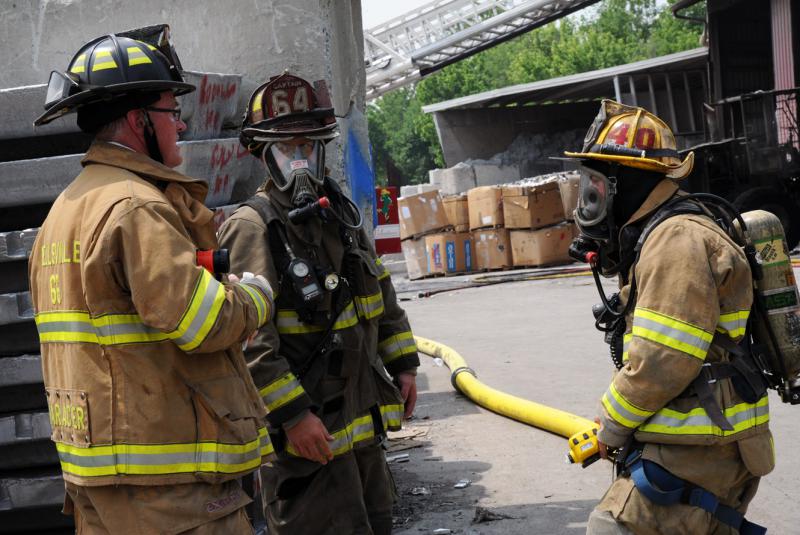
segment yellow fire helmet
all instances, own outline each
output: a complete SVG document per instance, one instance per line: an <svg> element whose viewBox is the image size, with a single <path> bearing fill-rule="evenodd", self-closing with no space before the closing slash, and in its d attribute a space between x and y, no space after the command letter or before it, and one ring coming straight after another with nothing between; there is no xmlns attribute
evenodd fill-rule
<svg viewBox="0 0 800 535"><path fill-rule="evenodd" d="M694 153L690 152L682 162L680 158L673 133L664 121L643 108L626 105L612 100L604 99L598 114L585 136L582 152L564 152L565 156L571 158L600 160L664 174L668 178L680 180L688 176L693 167Z"/></svg>

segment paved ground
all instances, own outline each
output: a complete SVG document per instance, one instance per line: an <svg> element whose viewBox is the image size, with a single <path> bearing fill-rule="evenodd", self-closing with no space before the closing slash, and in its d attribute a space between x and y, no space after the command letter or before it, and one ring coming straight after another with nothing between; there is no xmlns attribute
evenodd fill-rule
<svg viewBox="0 0 800 535"><path fill-rule="evenodd" d="M588 515L612 479L610 464L599 462L585 470L565 463L566 440L486 411L453 391L447 368L424 356L419 376L420 395L411 431L421 434L413 440L423 445L406 451L410 462L392 465L401 497L394 524L398 535L429 533L436 529L450 529L454 534L583 534ZM397 283L403 297L413 298L403 303L415 333L456 348L484 383L507 392L590 418L611 377L612 366L600 334L594 330L590 307L599 300L590 276L541 281L508 283L481 288L459 290L421 299L415 297L421 288L452 284L448 278L425 283ZM748 517L768 526L771 534L800 533L800 464L795 435L800 408L787 406L772 398L772 424L778 456L778 468L764 480ZM482 522L472 522L479 507L506 518ZM463 489L452 488L460 479L469 479L472 485Z"/></svg>

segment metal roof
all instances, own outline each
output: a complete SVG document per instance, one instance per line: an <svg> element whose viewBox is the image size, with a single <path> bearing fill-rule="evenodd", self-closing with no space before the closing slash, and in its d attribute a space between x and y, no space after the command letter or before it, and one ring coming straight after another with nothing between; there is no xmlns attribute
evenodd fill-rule
<svg viewBox="0 0 800 535"><path fill-rule="evenodd" d="M455 109L474 108L482 108L496 106L515 106L532 103L558 101L570 101L599 98L608 95L608 83L612 83L616 77L701 69L705 67L709 49L705 47L694 49L613 67L540 81L501 88L424 106L422 112L431 113Z"/></svg>

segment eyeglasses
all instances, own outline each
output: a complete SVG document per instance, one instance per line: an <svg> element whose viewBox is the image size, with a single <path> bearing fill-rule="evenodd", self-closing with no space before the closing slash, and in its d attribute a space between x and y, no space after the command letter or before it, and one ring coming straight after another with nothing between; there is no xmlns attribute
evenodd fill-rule
<svg viewBox="0 0 800 535"><path fill-rule="evenodd" d="M171 109L169 108L146 107L145 109L148 111L159 112L164 113L168 113L172 114L172 117L175 122L180 121L182 109L178 108Z"/></svg>

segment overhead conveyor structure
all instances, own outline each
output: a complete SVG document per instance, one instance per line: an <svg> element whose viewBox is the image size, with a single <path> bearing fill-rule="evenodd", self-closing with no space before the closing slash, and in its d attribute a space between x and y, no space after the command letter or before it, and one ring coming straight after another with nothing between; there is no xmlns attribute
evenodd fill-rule
<svg viewBox="0 0 800 535"><path fill-rule="evenodd" d="M593 4L600 0L436 0L373 28L364 30L364 47L366 70L366 95L368 100L376 98L389 91L412 83L447 66Z"/></svg>

